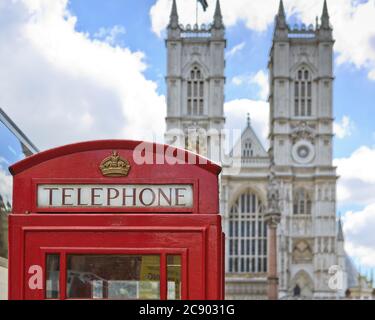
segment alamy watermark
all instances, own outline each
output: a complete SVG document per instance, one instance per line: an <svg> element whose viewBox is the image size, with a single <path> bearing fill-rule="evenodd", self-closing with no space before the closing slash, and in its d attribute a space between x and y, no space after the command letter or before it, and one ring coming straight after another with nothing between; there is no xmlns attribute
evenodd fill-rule
<svg viewBox="0 0 375 320"><path fill-rule="evenodd" d="M342 267L338 265L334 265L329 268L328 273L332 277L329 277L328 284L328 286L331 290L336 291L341 291L345 289L345 273Z"/></svg>
<svg viewBox="0 0 375 320"><path fill-rule="evenodd" d="M165 136L166 140L166 145L156 145L156 151L154 145L147 142L140 143L135 149L133 153L133 160L137 165L152 164L167 164L171 165L182 164L198 164L202 165L206 164L210 161L228 167L237 172L242 168L243 162L243 147L241 141L242 131L238 129L230 130L225 129L221 130L212 129L208 130L200 128L196 129L181 130L177 129L168 131ZM186 157L186 150L191 151ZM254 154L249 152L249 156Z"/></svg>

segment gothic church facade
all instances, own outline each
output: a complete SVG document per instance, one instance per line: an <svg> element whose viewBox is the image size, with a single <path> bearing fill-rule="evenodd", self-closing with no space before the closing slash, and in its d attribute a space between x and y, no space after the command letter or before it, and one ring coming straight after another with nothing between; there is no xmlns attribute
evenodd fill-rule
<svg viewBox="0 0 375 320"><path fill-rule="evenodd" d="M269 101L270 113L269 150L265 149L253 128L249 118L240 138L230 152L225 152L225 125L224 102L225 70L225 29L219 0L217 0L213 23L207 26L183 26L179 24L177 6L174 0L167 33L167 110L165 143L189 149L222 164L223 168L220 181L220 205L226 236L226 297L234 299L266 299L268 254L267 231L264 215L267 209L267 189L271 169L280 184L280 200L281 220L278 230L278 241L277 256L279 284L279 297L284 299L300 297L318 299L343 297L347 288L346 258L341 224L336 217L336 169L332 166L333 146L333 48L334 42L326 1L324 5L322 17L314 26L292 28L288 25L282 0L275 19L274 34L268 64L270 89ZM330 284L332 267L339 272L344 285L335 291Z"/></svg>

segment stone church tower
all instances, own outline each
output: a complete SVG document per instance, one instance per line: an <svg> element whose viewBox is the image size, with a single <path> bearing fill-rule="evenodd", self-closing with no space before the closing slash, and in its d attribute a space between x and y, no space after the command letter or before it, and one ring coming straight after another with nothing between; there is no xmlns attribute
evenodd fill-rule
<svg viewBox="0 0 375 320"><path fill-rule="evenodd" d="M225 68L224 51L226 46L225 31L219 1L217 1L213 24L208 26L179 26L176 4L174 0L171 13L166 43L168 55L168 72L166 77L168 92L165 142L194 151L222 164L223 168L220 181L220 205L226 237L226 296L232 299L266 299L267 293L268 236L264 217L267 210L267 188L271 170L280 185L280 198L281 220L278 230L278 256L279 298L328 298L343 297L347 287L344 242L341 226L336 217L336 169L332 166L333 148L333 47L334 43L326 1L321 18L317 20L316 26L296 26L291 28L287 23L283 2L281 1L275 20L274 35L269 60L270 94L269 98L270 116L269 151L265 149L252 126L249 115L241 137L231 151L223 157L222 143L225 120L223 108L224 102ZM343 286L337 290L331 272L337 272Z"/></svg>
<svg viewBox="0 0 375 320"><path fill-rule="evenodd" d="M222 152L221 147L221 136L225 121L223 108L224 104L224 90L225 78L224 74L225 64L224 50L226 46L225 32L219 0L218 0L212 25L192 25L183 26L179 24L176 0L174 0L167 30L168 34L166 41L168 55L167 60L167 90L168 94L166 123L168 128L165 137L166 143L172 145L188 149L214 160L219 161L219 156Z"/></svg>
<svg viewBox="0 0 375 320"><path fill-rule="evenodd" d="M275 23L274 37L269 62L270 86L270 145L269 156L274 165L276 175L283 184L282 205L282 219L280 227L279 255L280 293L288 296L292 287L295 293L316 298L333 297L332 291L328 286L330 267L338 264L338 250L336 207L336 169L332 166L333 146L333 48L334 42L326 2L325 0L320 24L290 28L287 24L282 0Z"/></svg>

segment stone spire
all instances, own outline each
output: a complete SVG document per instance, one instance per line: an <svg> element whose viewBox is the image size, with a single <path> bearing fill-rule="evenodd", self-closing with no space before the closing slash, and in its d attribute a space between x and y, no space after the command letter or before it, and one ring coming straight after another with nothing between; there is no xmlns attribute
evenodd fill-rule
<svg viewBox="0 0 375 320"><path fill-rule="evenodd" d="M213 23L211 31L212 37L213 38L219 40L225 40L225 27L223 22L223 18L221 10L220 2L221 1L217 0L216 6Z"/></svg>
<svg viewBox="0 0 375 320"><path fill-rule="evenodd" d="M167 29L168 35L168 39L172 40L179 39L181 34L181 30L179 26L179 18L177 9L176 0L173 0L171 12L170 16L170 20Z"/></svg>
<svg viewBox="0 0 375 320"><path fill-rule="evenodd" d="M330 24L330 19L328 11L327 1L325 0L324 1L323 12L321 18L321 24L319 30L319 38L323 41L333 41L333 30Z"/></svg>
<svg viewBox="0 0 375 320"><path fill-rule="evenodd" d="M250 113L247 113L247 127L250 127L251 125L251 120Z"/></svg>
<svg viewBox="0 0 375 320"><path fill-rule="evenodd" d="M168 27L168 28L173 29L179 28L178 27L179 23L179 19L177 9L176 0L173 0L172 8L170 16L170 21Z"/></svg>
<svg viewBox="0 0 375 320"><path fill-rule="evenodd" d="M278 13L276 17L276 28L280 29L284 29L287 28L286 17L283 1L284 0L280 0L279 8Z"/></svg>
<svg viewBox="0 0 375 320"><path fill-rule="evenodd" d="M214 22L213 24L214 28L220 29L224 29L223 18L221 10L220 0L217 0L215 12L214 17Z"/></svg>
<svg viewBox="0 0 375 320"><path fill-rule="evenodd" d="M321 26L322 28L327 30L331 29L330 24L330 19L328 11L327 1L325 0L324 0L323 13L322 12L321 22Z"/></svg>
<svg viewBox="0 0 375 320"><path fill-rule="evenodd" d="M278 13L275 18L274 40L278 40L285 41L288 39L288 26L287 24L285 11L283 1L284 0L280 0L279 8Z"/></svg>

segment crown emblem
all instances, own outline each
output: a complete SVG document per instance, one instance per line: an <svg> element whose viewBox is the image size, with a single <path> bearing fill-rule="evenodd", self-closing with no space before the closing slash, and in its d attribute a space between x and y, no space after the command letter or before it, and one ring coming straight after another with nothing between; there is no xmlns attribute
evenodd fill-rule
<svg viewBox="0 0 375 320"><path fill-rule="evenodd" d="M106 158L102 161L100 165L100 169L102 173L104 176L115 177L127 176L130 170L130 165L128 161L120 157L117 151L113 151L112 155Z"/></svg>

